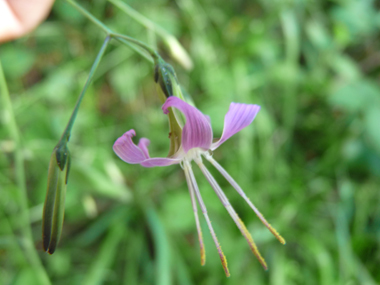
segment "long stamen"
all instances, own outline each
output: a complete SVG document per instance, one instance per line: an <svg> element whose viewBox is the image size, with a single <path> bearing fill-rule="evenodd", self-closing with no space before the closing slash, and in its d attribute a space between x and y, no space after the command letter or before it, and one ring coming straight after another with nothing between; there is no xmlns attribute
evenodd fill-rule
<svg viewBox="0 0 380 285"><path fill-rule="evenodd" d="M195 198L194 193L192 182L188 173L189 172L188 168L185 167L185 173L186 179L188 186L189 192L191 197L191 201L193 209L198 234L198 238L200 246L201 264L202 266L205 265L206 258L205 249L203 241L203 237L199 220L198 211L198 209Z"/></svg>
<svg viewBox="0 0 380 285"><path fill-rule="evenodd" d="M197 199L200 206L202 212L206 220L209 229L217 249L220 257L223 268L227 277L231 276L230 275L228 267L226 258L222 250L210 221L207 211L207 209L204 203L200 193L199 189L189 162L185 161L184 165L184 169L189 189L189 191L195 193Z"/></svg>
<svg viewBox="0 0 380 285"><path fill-rule="evenodd" d="M204 165L200 157L195 160L198 165L208 181L223 204L239 229L247 241L253 253L259 261L265 270L267 270L267 265L264 259L261 255L251 235L242 221L238 216L235 210L233 209L226 196L214 178Z"/></svg>
<svg viewBox="0 0 380 285"><path fill-rule="evenodd" d="M271 226L264 217L259 211L253 204L241 188L237 183L220 164L216 161L209 155L205 155L205 158L210 161L210 163L214 165L214 166L226 179L244 199L256 214L262 222L270 231L282 244L286 243L285 239Z"/></svg>

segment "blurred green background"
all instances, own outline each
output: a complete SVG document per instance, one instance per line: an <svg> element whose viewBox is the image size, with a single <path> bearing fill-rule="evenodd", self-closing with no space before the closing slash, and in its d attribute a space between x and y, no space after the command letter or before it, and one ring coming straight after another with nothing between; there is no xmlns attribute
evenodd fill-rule
<svg viewBox="0 0 380 285"><path fill-rule="evenodd" d="M113 142L126 131L134 127L138 136L151 139L151 156L165 156L169 148L167 117L162 114L153 79L153 65L132 50L113 40L108 48L80 109L69 145L73 159L67 191L65 220L62 237L57 251L51 256L43 252L41 241L41 216L47 181L47 168L51 153L67 121L106 34L64 1L56 2L48 19L28 37L0 45L0 56L8 86L21 142L21 156L24 160L28 205L23 204L22 190L16 182L24 175L16 166L15 147L5 110L1 105L0 155L0 284L40 284L44 270L53 284L371 284L380 282L380 34L379 1L361 0L310 1L304 0L211 1L197 0L128 1L129 5L176 37L190 54L195 67L187 70L174 60L162 38L104 0L78 2L114 30L141 40L157 48L162 56L174 66L180 81L201 111L211 117L215 136L220 136L223 128L223 118L231 101L258 104L263 107L253 123L214 152L214 156L238 182L256 206L288 242L282 246L260 222L251 209L215 169L208 165L255 240L270 269L264 271L219 200L198 169L196 176L212 222L228 261L231 277L225 277L217 252L202 216L201 220L207 255L205 267L201 267L196 230L190 199L182 169L177 165L161 168L148 168L124 163L112 151ZM43 267L25 249L29 242L24 218L25 210L29 217L33 240Z"/></svg>

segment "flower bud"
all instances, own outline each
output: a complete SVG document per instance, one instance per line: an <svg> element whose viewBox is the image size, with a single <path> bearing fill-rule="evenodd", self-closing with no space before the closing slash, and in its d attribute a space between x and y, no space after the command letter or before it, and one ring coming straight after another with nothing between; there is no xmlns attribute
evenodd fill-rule
<svg viewBox="0 0 380 285"><path fill-rule="evenodd" d="M53 254L59 241L61 235L64 217L65 199L68 176L70 165L70 154L66 144L59 143L54 149L50 159L48 174L48 180L47 191L43 210L42 229L43 246L44 250L51 254Z"/></svg>
<svg viewBox="0 0 380 285"><path fill-rule="evenodd" d="M155 58L155 71L154 78L156 83L158 83L157 87L157 91L160 99L162 103L165 103L166 99L171 96L175 96L183 99L182 91L180 87L174 70L172 66L164 61L161 57ZM181 144L182 129L184 125L184 121L180 114L171 108L170 108L168 113L170 133L169 132L170 143L170 147L168 156L170 156L177 152Z"/></svg>
<svg viewBox="0 0 380 285"><path fill-rule="evenodd" d="M172 66L164 61L160 56L156 61L155 64L154 78L156 83L158 83L165 97L161 98L160 98L163 104L165 102L167 98L174 95L173 86L178 85L178 83L176 75L174 70Z"/></svg>

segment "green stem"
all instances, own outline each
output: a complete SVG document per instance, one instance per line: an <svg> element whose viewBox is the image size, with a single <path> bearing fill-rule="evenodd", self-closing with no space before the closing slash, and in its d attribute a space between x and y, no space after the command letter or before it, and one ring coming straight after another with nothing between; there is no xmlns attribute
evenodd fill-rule
<svg viewBox="0 0 380 285"><path fill-rule="evenodd" d="M134 50L134 51L138 53L148 61L152 63L154 62L153 59L144 52L137 48L126 40L121 38L114 38L118 41L129 47Z"/></svg>
<svg viewBox="0 0 380 285"><path fill-rule="evenodd" d="M93 23L99 27L108 34L112 33L112 30L110 29L104 24L96 18L81 6L74 1L70 0L65 0L71 5L78 11L87 18Z"/></svg>
<svg viewBox="0 0 380 285"><path fill-rule="evenodd" d="M118 34L114 32L110 29L103 23L96 18L94 16L73 0L66 0L67 2L83 15L93 23L102 29L107 35L108 36L115 39L131 48L142 56L146 59L151 62L153 62L153 60L143 52L139 49L137 48L133 45L130 43L136 44L140 47L144 49L146 51L154 58L156 58L157 52L152 49L148 46L141 42L130 37L124 35Z"/></svg>
<svg viewBox="0 0 380 285"><path fill-rule="evenodd" d="M170 35L167 31L144 16L139 13L124 2L123 2L119 0L107 0L116 6L126 14L133 18L136 21L142 25L146 28L154 31L160 35L160 36L165 37Z"/></svg>
<svg viewBox="0 0 380 285"><path fill-rule="evenodd" d="M107 0L117 7L123 12L134 20L142 25L150 32L159 35L162 39L164 43L170 51L172 57L178 61L185 69L190 70L193 68L193 63L190 57L186 51L177 39L163 28L138 12L124 2L119 0Z"/></svg>
<svg viewBox="0 0 380 285"><path fill-rule="evenodd" d="M151 55L153 59L157 60L159 56L157 52L153 49L151 48L147 45L140 41L131 37L124 35L115 33L111 33L110 36L117 38L123 39L133 43L139 46L144 49Z"/></svg>
<svg viewBox="0 0 380 285"><path fill-rule="evenodd" d="M111 38L110 36L107 36L94 62L91 68L89 75L80 95L77 101L72 114L66 127L62 135L60 140L57 145L61 145L64 144L69 141L70 136L72 128L78 112L80 105L85 94L92 80L106 49Z"/></svg>
<svg viewBox="0 0 380 285"><path fill-rule="evenodd" d="M23 226L21 230L24 238L23 246L28 260L36 273L39 279L40 284L51 284L46 272L40 260L34 244L30 222L29 216L28 201L24 165L24 156L21 147L19 130L16 122L10 97L1 63L0 61L0 88L1 106L3 106L3 112L6 116L8 120L6 126L7 127L11 138L15 144L15 161L16 179L17 183L19 204L21 208L21 216Z"/></svg>

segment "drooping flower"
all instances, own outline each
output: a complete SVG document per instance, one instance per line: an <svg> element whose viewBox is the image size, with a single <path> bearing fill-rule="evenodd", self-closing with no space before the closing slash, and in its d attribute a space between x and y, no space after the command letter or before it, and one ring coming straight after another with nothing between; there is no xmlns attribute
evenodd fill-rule
<svg viewBox="0 0 380 285"><path fill-rule="evenodd" d="M186 120L181 135L181 143L177 151L168 157L150 157L148 149L149 140L145 138L141 138L137 146L133 143L132 138L137 133L132 129L127 131L124 135L117 139L113 147L116 154L124 161L131 164L139 164L145 167L167 166L174 164L180 164L184 170L189 190L197 228L201 254L201 264L205 265L205 252L200 224L198 214L196 199L205 218L213 239L218 251L226 275L229 276L229 271L227 266L227 262L212 226L194 175L192 169L191 162L193 161L197 164L228 212L247 241L252 251L264 268L267 269L266 262L260 254L249 232L246 227L230 204L228 199L217 182L202 162L202 156L212 164L226 179L245 200L264 224L275 236L284 245L285 241L271 226L248 198L241 188L220 164L213 159L212 152L216 149L229 138L244 128L251 124L261 107L257 105L235 103L231 103L229 110L225 116L223 133L220 139L213 143L213 134L209 117L203 114L196 108L190 105L177 97L171 96L166 101L162 107L164 113L168 114L171 108L175 108L184 114Z"/></svg>

